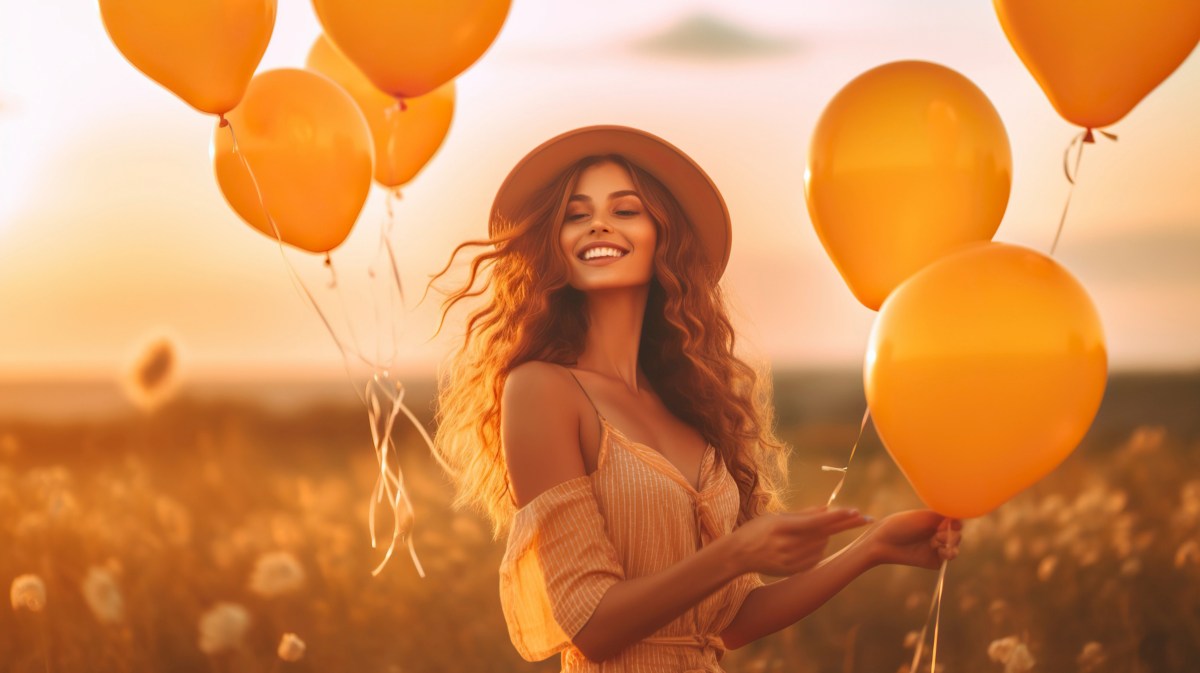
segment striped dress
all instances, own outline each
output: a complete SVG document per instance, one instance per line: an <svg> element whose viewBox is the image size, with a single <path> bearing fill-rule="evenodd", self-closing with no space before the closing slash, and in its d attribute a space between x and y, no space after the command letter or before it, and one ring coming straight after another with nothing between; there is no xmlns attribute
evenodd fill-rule
<svg viewBox="0 0 1200 673"><path fill-rule="evenodd" d="M539 661L561 652L562 673L724 673L718 662L726 649L718 634L731 623L749 592L763 583L757 572L739 576L648 637L600 663L587 660L571 641L589 619L607 589L618 581L657 574L733 530L740 502L737 485L713 446L706 447L698 490L661 452L630 440L598 413L602 432L597 469L591 474L569 479L546 490L515 512L499 574L501 604L512 643L525 661Z"/></svg>

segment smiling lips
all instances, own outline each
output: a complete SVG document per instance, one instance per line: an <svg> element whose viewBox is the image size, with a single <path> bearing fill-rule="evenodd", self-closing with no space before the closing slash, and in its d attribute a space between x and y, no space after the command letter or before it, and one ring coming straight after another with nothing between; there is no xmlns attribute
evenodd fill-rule
<svg viewBox="0 0 1200 673"><path fill-rule="evenodd" d="M594 242L584 247L582 251L577 254L578 258L586 262L609 263L626 255L628 251L611 243L603 242Z"/></svg>

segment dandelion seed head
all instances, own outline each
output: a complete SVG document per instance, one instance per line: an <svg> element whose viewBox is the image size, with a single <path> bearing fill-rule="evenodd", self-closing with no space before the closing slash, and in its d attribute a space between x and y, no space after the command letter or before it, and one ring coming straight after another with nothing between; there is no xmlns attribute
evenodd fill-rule
<svg viewBox="0 0 1200 673"><path fill-rule="evenodd" d="M34 574L23 574L13 580L10 591L11 604L14 611L24 609L33 612L41 612L45 607L47 602L45 585L42 579Z"/></svg>
<svg viewBox="0 0 1200 673"><path fill-rule="evenodd" d="M1033 668L1036 662L1024 643L1018 643L1013 649L1005 665L1005 673L1025 673Z"/></svg>
<svg viewBox="0 0 1200 673"><path fill-rule="evenodd" d="M206 654L212 655L239 647L250 625L250 614L242 605L228 602L220 602L201 616L199 623L199 649Z"/></svg>
<svg viewBox="0 0 1200 673"><path fill-rule="evenodd" d="M990 617L994 623L998 624L1004 620L1008 615L1009 611L1009 607L1006 601L1002 599L994 599L988 607L988 612Z"/></svg>
<svg viewBox="0 0 1200 673"><path fill-rule="evenodd" d="M277 650L278 657L282 660L288 662L296 662L303 658L306 650L306 643L294 633L285 633L282 637Z"/></svg>
<svg viewBox="0 0 1200 673"><path fill-rule="evenodd" d="M1001 663L1007 663L1011 657L1014 650L1019 643L1019 639L1015 636L1009 636L1007 637L995 640L990 643L987 650L989 658L994 662Z"/></svg>
<svg viewBox="0 0 1200 673"><path fill-rule="evenodd" d="M911 649L915 648L919 640L920 636L919 632L915 630L911 630L906 633L903 643L904 649Z"/></svg>
<svg viewBox="0 0 1200 673"><path fill-rule="evenodd" d="M263 554L257 560L250 581L250 590L259 595L269 598L295 592L304 586L305 576L303 568L293 555L286 551L276 551Z"/></svg>
<svg viewBox="0 0 1200 673"><path fill-rule="evenodd" d="M81 587L83 596L89 608L98 621L105 624L116 624L122 622L124 609L122 595L112 575L104 567L92 566L88 570Z"/></svg>

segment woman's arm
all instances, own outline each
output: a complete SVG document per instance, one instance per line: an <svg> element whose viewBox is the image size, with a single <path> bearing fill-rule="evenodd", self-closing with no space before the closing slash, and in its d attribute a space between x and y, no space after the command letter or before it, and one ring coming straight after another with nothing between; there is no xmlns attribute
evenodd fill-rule
<svg viewBox="0 0 1200 673"><path fill-rule="evenodd" d="M877 564L868 545L867 535L862 535L849 545L821 562L810 570L795 574L785 579L756 588L748 594L732 622L720 635L728 648L734 649L787 627L810 614L864 572Z"/></svg>
<svg viewBox="0 0 1200 673"><path fill-rule="evenodd" d="M622 581L610 587L601 600L591 618L573 639L576 646L592 661L602 661L645 638L698 604L703 599L720 589L742 573L728 536L723 536L697 552L656 574Z"/></svg>
<svg viewBox="0 0 1200 673"><path fill-rule="evenodd" d="M933 569L956 557L961 536L961 521L949 519L929 510L913 510L897 513L886 517L837 553L823 561L811 570L795 574L784 580L754 589L745 599L735 618L721 635L727 647L733 649L789 626L808 615L861 574L877 565L896 564Z"/></svg>

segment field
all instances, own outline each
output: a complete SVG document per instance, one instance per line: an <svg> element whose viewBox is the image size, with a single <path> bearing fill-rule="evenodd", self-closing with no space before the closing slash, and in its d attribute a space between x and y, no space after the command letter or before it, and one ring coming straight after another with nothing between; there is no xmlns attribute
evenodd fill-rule
<svg viewBox="0 0 1200 673"><path fill-rule="evenodd" d="M367 508L376 468L365 413L344 382L304 401L269 386L201 391L186 389L152 414L139 414L104 397L114 391L11 384L0 391L0 580L11 586L20 575L35 574L42 584L14 586L14 609L0 611L0 671L81 673L91 671L347 671L384 673L558 671L557 658L534 664L521 661L508 641L497 592L497 569L503 549L480 518L449 510L450 486L409 428L398 432L401 462L415 511L414 544L425 578L402 546L377 578L370 573L383 556L368 537ZM1200 373L1113 375L1096 422L1078 450L1048 478L986 517L967 522L960 558L949 565L940 628L938 669L954 671L1165 672L1200 671ZM872 570L807 620L725 656L722 665L731 672L887 672L907 670L916 634L925 623L936 575L929 571L889 567ZM864 409L860 380L853 373L778 373L776 387L780 435L794 446L791 505L824 503L836 480L819 466L844 464ZM877 516L920 505L869 427L838 501ZM429 427L431 383L410 384L406 400ZM297 661L280 659L282 634L295 633L307 646ZM385 546L392 522L380 517Z"/></svg>

